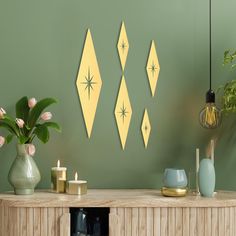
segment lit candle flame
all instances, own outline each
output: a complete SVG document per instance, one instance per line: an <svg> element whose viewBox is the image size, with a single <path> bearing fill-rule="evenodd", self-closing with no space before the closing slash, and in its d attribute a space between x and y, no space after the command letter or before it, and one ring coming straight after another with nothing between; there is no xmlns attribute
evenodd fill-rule
<svg viewBox="0 0 236 236"><path fill-rule="evenodd" d="M76 171L75 175L75 179L77 182L78 178L78 173Z"/></svg>
<svg viewBox="0 0 236 236"><path fill-rule="evenodd" d="M57 163L57 168L61 167L60 166L60 160L58 160Z"/></svg>

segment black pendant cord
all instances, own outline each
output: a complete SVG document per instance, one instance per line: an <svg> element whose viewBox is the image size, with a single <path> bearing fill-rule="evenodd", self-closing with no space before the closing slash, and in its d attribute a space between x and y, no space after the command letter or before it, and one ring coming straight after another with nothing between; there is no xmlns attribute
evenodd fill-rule
<svg viewBox="0 0 236 236"><path fill-rule="evenodd" d="M210 77L209 79L210 91L212 87L212 34L211 30L212 32L211 26L212 22L210 21L212 21L211 10L211 0L209 0L209 77Z"/></svg>

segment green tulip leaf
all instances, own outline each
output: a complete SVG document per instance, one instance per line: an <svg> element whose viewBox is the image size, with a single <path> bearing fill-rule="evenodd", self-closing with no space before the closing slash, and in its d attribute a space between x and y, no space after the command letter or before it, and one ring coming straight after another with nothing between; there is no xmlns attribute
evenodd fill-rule
<svg viewBox="0 0 236 236"><path fill-rule="evenodd" d="M8 134L10 135L6 136L6 142L7 144L11 142L13 138L13 135L12 134Z"/></svg>
<svg viewBox="0 0 236 236"><path fill-rule="evenodd" d="M34 133L43 143L47 143L49 139L49 132L47 126L46 126L42 124L43 125L37 125L36 129L35 127Z"/></svg>
<svg viewBox="0 0 236 236"><path fill-rule="evenodd" d="M61 127L55 122L46 122L42 124L49 128L52 128L59 132L61 132Z"/></svg>
<svg viewBox="0 0 236 236"><path fill-rule="evenodd" d="M28 99L25 95L25 97L22 97L16 104L15 109L16 113L16 117L19 118L23 119L26 124L28 119L30 109L28 105Z"/></svg>

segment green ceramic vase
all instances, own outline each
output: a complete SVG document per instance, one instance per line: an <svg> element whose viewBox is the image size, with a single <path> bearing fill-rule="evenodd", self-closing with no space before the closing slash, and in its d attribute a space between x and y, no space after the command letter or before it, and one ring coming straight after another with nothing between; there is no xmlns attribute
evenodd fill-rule
<svg viewBox="0 0 236 236"><path fill-rule="evenodd" d="M8 175L8 179L11 185L13 186L15 194L20 195L30 195L34 193L34 190L36 186L39 182L41 178L40 173L36 164L34 160L27 152L27 145L29 144L18 144L17 147L17 155L11 167Z"/></svg>

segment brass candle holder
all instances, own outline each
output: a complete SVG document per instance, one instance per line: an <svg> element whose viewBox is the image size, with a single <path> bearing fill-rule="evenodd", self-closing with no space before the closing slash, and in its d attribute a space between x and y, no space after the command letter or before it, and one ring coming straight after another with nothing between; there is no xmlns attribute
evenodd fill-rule
<svg viewBox="0 0 236 236"><path fill-rule="evenodd" d="M62 193L64 193L66 189L66 184L67 168L65 167L60 167L60 160L58 160L57 165L57 167L52 167L51 172L51 188L53 192Z"/></svg>
<svg viewBox="0 0 236 236"><path fill-rule="evenodd" d="M71 194L78 195L82 195L87 193L87 181L82 180L78 180L78 174L76 171L75 175L75 179L73 180L68 181L67 184L66 189L66 193Z"/></svg>

